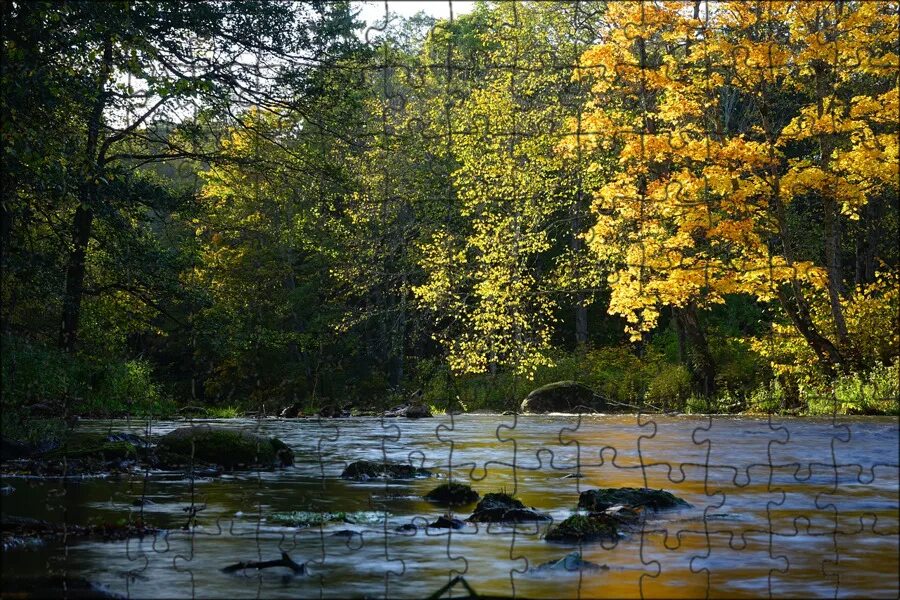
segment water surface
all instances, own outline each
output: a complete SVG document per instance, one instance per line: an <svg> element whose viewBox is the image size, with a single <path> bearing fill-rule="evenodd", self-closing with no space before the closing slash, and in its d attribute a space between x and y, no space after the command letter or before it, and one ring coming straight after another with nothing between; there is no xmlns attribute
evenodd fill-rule
<svg viewBox="0 0 900 600"><path fill-rule="evenodd" d="M134 597L420 597L434 592L459 573L478 593L532 598L835 596L898 597L898 426L895 418L779 419L732 417L455 415L415 421L377 418L207 421L227 427L252 428L283 439L297 454L294 468L191 479L180 473L149 472L130 477L51 480L4 478L17 491L3 498L3 513L76 523L142 519L166 530L157 536L123 542L72 542L10 550L3 554L4 574L69 573L101 583L111 591ZM547 525L500 526L472 525L453 531L424 528L444 511L420 499L423 494L448 477L469 483L481 493L505 490L559 520L573 513L580 491L598 487L637 486L664 488L689 501L691 508L657 514L640 532L610 544L567 545L544 542ZM443 479L352 482L338 478L348 461L386 459L432 468ZM268 522L274 512L294 511L382 511L385 522L365 525L335 523L301 529ZM225 575L220 568L239 561L275 559L284 551L308 565L309 575L290 577L284 568ZM608 570L542 573L533 568L574 551ZM147 423L86 421L85 429L144 432ZM152 422L153 435L183 426L185 422ZM184 529L191 507L198 509L195 527ZM405 522L419 525L416 533L395 531ZM139 497L153 501L141 507L132 506ZM472 506L454 512L463 519Z"/></svg>

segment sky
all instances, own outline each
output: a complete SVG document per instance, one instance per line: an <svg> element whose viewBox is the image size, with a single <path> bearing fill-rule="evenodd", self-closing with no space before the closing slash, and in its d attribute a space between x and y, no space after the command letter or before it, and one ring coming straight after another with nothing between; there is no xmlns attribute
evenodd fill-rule
<svg viewBox="0 0 900 600"><path fill-rule="evenodd" d="M450 1L446 0L416 1L388 0L388 7L390 11L404 17L409 17L422 10L435 18L448 18ZM385 1L371 1L356 1L351 4L356 8L362 8L360 18L370 25L383 18L385 11ZM474 1L460 1L454 0L452 4L454 16L467 13L473 9Z"/></svg>

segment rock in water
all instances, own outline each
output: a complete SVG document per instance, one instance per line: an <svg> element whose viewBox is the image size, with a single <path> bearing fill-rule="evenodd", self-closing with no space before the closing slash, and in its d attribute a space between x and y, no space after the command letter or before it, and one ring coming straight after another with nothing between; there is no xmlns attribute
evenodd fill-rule
<svg viewBox="0 0 900 600"><path fill-rule="evenodd" d="M405 404L394 407L384 412L382 416L391 418L398 417L404 417L412 419L425 418L430 418L433 416L429 408L422 404L416 404Z"/></svg>
<svg viewBox="0 0 900 600"><path fill-rule="evenodd" d="M441 506L450 506L471 504L479 500L479 494L468 485L454 482L450 482L442 484L430 491L423 497L428 501Z"/></svg>
<svg viewBox="0 0 900 600"><path fill-rule="evenodd" d="M396 479L410 479L418 477L432 477L432 472L426 469L414 467L412 465L399 463L367 461L363 460L354 462L348 465L341 474L341 478L346 479L365 480L377 478Z"/></svg>
<svg viewBox="0 0 900 600"><path fill-rule="evenodd" d="M605 404L590 388L573 381L561 381L548 384L534 390L523 400L519 412L528 413L569 412L577 412L587 410L604 410Z"/></svg>
<svg viewBox="0 0 900 600"><path fill-rule="evenodd" d="M618 540L619 534L617 523L613 518L600 514L585 515L577 514L566 519L556 526L550 529L545 536L545 540L553 542L572 543L589 542L603 540Z"/></svg>
<svg viewBox="0 0 900 600"><path fill-rule="evenodd" d="M607 570L610 568L606 565L601 565L584 560L579 552L572 552L564 557L554 561L548 561L530 570L539 573L543 572L564 571L590 571Z"/></svg>
<svg viewBox="0 0 900 600"><path fill-rule="evenodd" d="M448 515L439 516L436 521L427 525L430 528L462 529L465 525L465 523L459 519L451 517Z"/></svg>
<svg viewBox="0 0 900 600"><path fill-rule="evenodd" d="M519 500L508 494L502 493L488 493L477 505L474 512L467 520L471 522L494 523L518 523L538 521L548 521L552 518L547 515L528 508Z"/></svg>
<svg viewBox="0 0 900 600"><path fill-rule="evenodd" d="M262 466L271 467L292 465L294 456L290 448L278 438L267 438L248 431L203 425L179 428L165 435L158 441L156 451L161 465L183 465L193 463L210 463L230 469L245 467Z"/></svg>
<svg viewBox="0 0 900 600"><path fill-rule="evenodd" d="M690 506L687 502L666 491L643 488L623 487L621 488L606 488L587 490L581 493L579 497L578 508L594 512L601 512L616 506L643 507L655 511L676 508L686 508Z"/></svg>

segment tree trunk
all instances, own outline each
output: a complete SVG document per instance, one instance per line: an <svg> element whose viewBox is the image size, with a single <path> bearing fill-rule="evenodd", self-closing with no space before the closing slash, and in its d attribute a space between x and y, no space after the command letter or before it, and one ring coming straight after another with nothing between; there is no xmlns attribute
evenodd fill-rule
<svg viewBox="0 0 900 600"><path fill-rule="evenodd" d="M836 192L832 197L823 197L823 221L828 294L831 312L837 334L839 347L846 350L849 346L847 329L841 303L842 281L840 254L840 223L838 211L838 200ZM816 78L817 112L819 120L825 116L825 99L832 90L829 85L832 75L823 65L817 64L814 68ZM830 159L835 146L834 141L830 135L818 134L819 150L819 165L823 172L830 173ZM835 109L831 106L830 111Z"/></svg>
<svg viewBox="0 0 900 600"><path fill-rule="evenodd" d="M801 334L817 356L821 365L828 374L832 375L843 366L844 361L842 355L834 344L817 331L808 312L803 305L802 300L795 297L793 303L783 287L779 287L778 292L780 303L795 327Z"/></svg>
<svg viewBox="0 0 900 600"><path fill-rule="evenodd" d="M840 260L840 224L838 219L836 201L831 199L824 199L824 226L828 293L830 306L840 347L848 349L848 333L841 303L842 279Z"/></svg>
<svg viewBox="0 0 900 600"><path fill-rule="evenodd" d="M707 398L715 394L715 364L711 355L706 337L701 324L694 304L691 303L684 307L675 307L673 311L681 329L688 343L688 366L698 387Z"/></svg>
<svg viewBox="0 0 900 600"><path fill-rule="evenodd" d="M85 152L86 178L79 191L79 203L73 219L72 244L66 272L66 279L62 310L62 323L59 341L60 347L70 353L76 348L85 278L87 248L90 240L101 167L100 158L97 154L100 128L107 99L106 84L112 71L112 40L108 37L104 40L103 61L99 75L97 95L87 121L87 138Z"/></svg>

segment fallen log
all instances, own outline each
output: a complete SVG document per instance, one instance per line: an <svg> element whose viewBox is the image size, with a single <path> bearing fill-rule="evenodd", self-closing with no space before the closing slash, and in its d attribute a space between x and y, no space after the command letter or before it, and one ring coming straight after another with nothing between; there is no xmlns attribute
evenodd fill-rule
<svg viewBox="0 0 900 600"><path fill-rule="evenodd" d="M300 575L305 573L305 564L298 564L285 552L281 552L281 559L265 561L243 561L227 566L221 570L225 573L232 573L243 570L250 569L262 569L274 567L286 567L292 570L295 575Z"/></svg>

